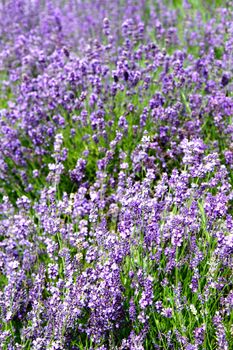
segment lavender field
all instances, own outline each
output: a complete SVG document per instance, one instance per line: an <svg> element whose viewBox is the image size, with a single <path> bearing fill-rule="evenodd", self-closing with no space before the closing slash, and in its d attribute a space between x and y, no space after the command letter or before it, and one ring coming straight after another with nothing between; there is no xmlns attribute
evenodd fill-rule
<svg viewBox="0 0 233 350"><path fill-rule="evenodd" d="M200 0L0 0L0 350L229 350L233 350L233 1Z"/></svg>

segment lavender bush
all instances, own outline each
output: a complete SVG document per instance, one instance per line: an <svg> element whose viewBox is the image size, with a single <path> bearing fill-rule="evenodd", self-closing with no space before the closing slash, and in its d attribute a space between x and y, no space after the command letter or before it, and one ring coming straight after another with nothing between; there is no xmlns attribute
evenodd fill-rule
<svg viewBox="0 0 233 350"><path fill-rule="evenodd" d="M233 349L233 73L233 7L231 1L101 0L2 0L0 7L0 282L0 349L7 350L85 350L141 350L145 349L224 350Z"/></svg>

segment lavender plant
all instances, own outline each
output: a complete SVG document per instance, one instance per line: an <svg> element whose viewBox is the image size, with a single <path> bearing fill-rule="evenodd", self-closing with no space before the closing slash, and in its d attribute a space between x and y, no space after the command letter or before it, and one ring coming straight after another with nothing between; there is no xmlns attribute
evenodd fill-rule
<svg viewBox="0 0 233 350"><path fill-rule="evenodd" d="M231 2L167 1L56 0L52 1L6 0L0 6L0 282L0 348L4 350L24 349L41 350L47 349L106 350L174 349L195 350L233 349L233 194L232 190L233 144L232 132L233 98L232 66L233 60L233 10Z"/></svg>

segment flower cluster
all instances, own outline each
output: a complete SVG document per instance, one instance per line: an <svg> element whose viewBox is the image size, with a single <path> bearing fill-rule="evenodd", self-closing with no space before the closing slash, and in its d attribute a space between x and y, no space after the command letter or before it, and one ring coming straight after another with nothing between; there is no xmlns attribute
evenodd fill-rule
<svg viewBox="0 0 233 350"><path fill-rule="evenodd" d="M201 1L199 8L185 0L182 6L166 5L167 1L157 1L59 0L53 1L5 0L0 6L0 276L0 343L3 350L23 349L42 350L83 349L98 350L181 349L232 349L233 281L233 179L232 175L233 159L233 85L232 57L233 43L232 6L227 2L224 7L208 6L209 20Z"/></svg>

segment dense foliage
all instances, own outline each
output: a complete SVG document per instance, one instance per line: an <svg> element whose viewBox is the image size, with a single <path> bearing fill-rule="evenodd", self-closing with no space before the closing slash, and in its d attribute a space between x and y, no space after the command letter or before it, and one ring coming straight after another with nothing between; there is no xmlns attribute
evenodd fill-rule
<svg viewBox="0 0 233 350"><path fill-rule="evenodd" d="M146 349L222 350L233 349L233 76L233 2L218 1L114 0L4 0L0 6L0 311L0 348L4 350L60 350L64 349L81 350L141 350Z"/></svg>

